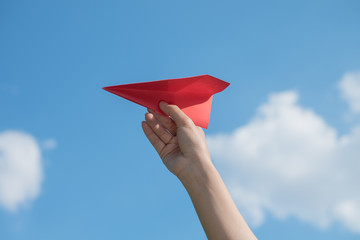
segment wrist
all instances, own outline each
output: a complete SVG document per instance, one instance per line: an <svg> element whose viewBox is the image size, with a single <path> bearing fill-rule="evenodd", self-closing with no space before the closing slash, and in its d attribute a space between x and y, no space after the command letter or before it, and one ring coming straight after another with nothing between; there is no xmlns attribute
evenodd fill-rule
<svg viewBox="0 0 360 240"><path fill-rule="evenodd" d="M202 159L202 161L196 161L196 163L190 165L182 171L177 175L178 178L187 189L192 187L201 185L202 186L207 185L213 177L217 175L217 171L210 159Z"/></svg>

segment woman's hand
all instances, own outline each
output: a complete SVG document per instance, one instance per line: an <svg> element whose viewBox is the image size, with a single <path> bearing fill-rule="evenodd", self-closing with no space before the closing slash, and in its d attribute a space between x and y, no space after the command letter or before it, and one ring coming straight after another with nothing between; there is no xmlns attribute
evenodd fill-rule
<svg viewBox="0 0 360 240"><path fill-rule="evenodd" d="M145 117L146 121L142 122L142 126L145 134L160 156L163 162L169 170L177 176L183 184L189 194L207 236L209 240L251 240L256 238L242 217L231 197L218 172L212 164L206 142L204 132L200 127L196 127L190 118L189 118L175 105L171 105L161 102L160 109L171 117L167 117L149 110Z"/></svg>
<svg viewBox="0 0 360 240"><path fill-rule="evenodd" d="M156 113L149 109L145 116L146 121L142 122L143 131L158 153L166 167L179 178L180 178L188 174L193 169L204 168L202 167L212 163L211 162L209 152L206 144L205 135L202 128L195 126L192 120L188 117L175 105L170 105L162 101L159 106L162 111L171 117L169 117Z"/></svg>

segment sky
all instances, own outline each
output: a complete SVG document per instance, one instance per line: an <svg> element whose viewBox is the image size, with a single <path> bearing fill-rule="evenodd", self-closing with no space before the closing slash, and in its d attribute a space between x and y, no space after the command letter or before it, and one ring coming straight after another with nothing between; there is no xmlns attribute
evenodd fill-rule
<svg viewBox="0 0 360 240"><path fill-rule="evenodd" d="M206 239L189 197L180 182L167 170L142 132L141 125L146 109L100 89L105 86L208 74L231 83L226 90L214 96L209 127L205 132L213 161L223 178L238 207L259 239L360 239L360 176L360 13L360 3L354 0L330 1L152 1L19 1L0 1L0 239Z"/></svg>

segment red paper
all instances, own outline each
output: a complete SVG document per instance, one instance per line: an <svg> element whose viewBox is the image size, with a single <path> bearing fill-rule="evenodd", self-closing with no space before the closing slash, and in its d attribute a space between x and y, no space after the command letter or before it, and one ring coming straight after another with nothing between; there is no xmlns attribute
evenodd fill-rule
<svg viewBox="0 0 360 240"><path fill-rule="evenodd" d="M191 118L196 125L204 128L208 127L211 109L212 97L214 94L222 91L228 87L229 83L208 75L200 75L202 76L197 76L185 78L172 79L148 82L128 84L105 87L103 89L126 99L153 110L158 113L164 114L159 107L159 102L164 101L168 103L177 105L187 116Z"/></svg>

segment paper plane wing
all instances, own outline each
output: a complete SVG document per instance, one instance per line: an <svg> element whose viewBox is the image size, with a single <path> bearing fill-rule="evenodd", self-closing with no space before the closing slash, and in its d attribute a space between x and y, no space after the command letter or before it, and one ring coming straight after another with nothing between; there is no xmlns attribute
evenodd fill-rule
<svg viewBox="0 0 360 240"><path fill-rule="evenodd" d="M164 114L159 108L159 102L164 101L168 103L177 105L187 116L191 118L196 125L204 128L208 127L211 109L212 97L214 94L222 91L228 87L229 83L208 75L203 75L185 78L171 79L157 81L138 83L120 85L105 87L103 89L126 99L153 110L158 113Z"/></svg>

